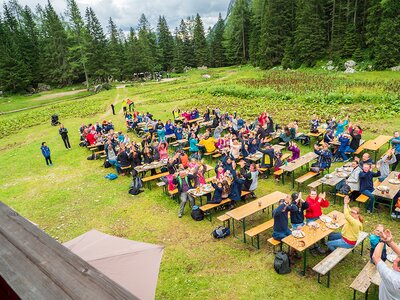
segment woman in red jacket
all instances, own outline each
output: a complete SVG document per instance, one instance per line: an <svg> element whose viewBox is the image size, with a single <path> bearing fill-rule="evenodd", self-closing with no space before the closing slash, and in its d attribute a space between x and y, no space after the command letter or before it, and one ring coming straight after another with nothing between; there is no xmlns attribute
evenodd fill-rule
<svg viewBox="0 0 400 300"><path fill-rule="evenodd" d="M309 208L307 208L305 216L307 220L307 223L314 221L316 221L322 214L322 207L329 207L329 201L325 199L326 193L322 193L317 196L317 191L313 189L312 188L310 195L306 198L306 202L309 204Z"/></svg>
<svg viewBox="0 0 400 300"><path fill-rule="evenodd" d="M307 224L313 221L316 221L322 214L322 207L328 207L330 203L329 202L325 197L326 196L325 192L320 194L317 197L317 191L313 189L312 189L309 196L306 198L306 202L310 205L309 206L306 211L305 215ZM316 251L317 251L322 254L326 253L327 252L323 249L321 247L317 242L315 245L310 247L310 252L313 257L317 257Z"/></svg>

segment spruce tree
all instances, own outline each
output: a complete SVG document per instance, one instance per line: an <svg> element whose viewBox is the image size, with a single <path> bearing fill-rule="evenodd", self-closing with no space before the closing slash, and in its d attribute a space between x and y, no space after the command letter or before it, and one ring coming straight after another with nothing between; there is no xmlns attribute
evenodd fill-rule
<svg viewBox="0 0 400 300"><path fill-rule="evenodd" d="M167 22L164 16L160 16L158 22L157 28L158 40L158 47L159 51L158 58L158 62L163 70L166 71L171 70L172 66L174 51L174 41L171 33L167 24Z"/></svg>
<svg viewBox="0 0 400 300"><path fill-rule="evenodd" d="M211 65L214 67L220 67L224 66L226 62L225 55L225 49L223 43L224 34L225 28L224 20L222 18L221 14L219 14L219 17L217 22L214 28L211 33L210 42L210 51Z"/></svg>
<svg viewBox="0 0 400 300"><path fill-rule="evenodd" d="M205 36L203 23L201 19L199 14L197 14L195 19L195 23L193 31L193 46L195 59L195 63L197 67L202 67L200 66L208 65L208 49L207 42Z"/></svg>

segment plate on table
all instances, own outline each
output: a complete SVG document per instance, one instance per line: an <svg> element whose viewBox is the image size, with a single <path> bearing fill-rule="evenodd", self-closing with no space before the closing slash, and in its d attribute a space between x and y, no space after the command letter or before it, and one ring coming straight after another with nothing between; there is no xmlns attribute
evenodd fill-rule
<svg viewBox="0 0 400 300"><path fill-rule="evenodd" d="M336 177L343 178L347 177L347 174L342 172L338 172L336 175L338 176Z"/></svg>
<svg viewBox="0 0 400 300"><path fill-rule="evenodd" d="M294 230L293 232L292 230L292 235L296 238L303 238L305 237L305 233L301 230Z"/></svg>
<svg viewBox="0 0 400 300"><path fill-rule="evenodd" d="M307 225L310 227L315 228L315 229L320 227L320 226L317 222L313 221L311 223L310 221Z"/></svg>
<svg viewBox="0 0 400 300"><path fill-rule="evenodd" d="M337 169L337 172L343 172L344 169L341 167Z"/></svg>
<svg viewBox="0 0 400 300"><path fill-rule="evenodd" d="M390 254L387 255L387 260L392 263L393 263L393 262L397 257L398 256L394 253Z"/></svg>
<svg viewBox="0 0 400 300"><path fill-rule="evenodd" d="M338 229L340 227L339 224L335 223L327 223L326 226L327 228L332 229Z"/></svg>
<svg viewBox="0 0 400 300"><path fill-rule="evenodd" d="M151 162L151 165L155 165L159 163L158 161L155 161Z"/></svg>
<svg viewBox="0 0 400 300"><path fill-rule="evenodd" d="M333 178L333 175L332 174L328 174L324 176L327 178L325 179L329 179Z"/></svg>
<svg viewBox="0 0 400 300"><path fill-rule="evenodd" d="M332 218L328 216L324 215L322 215L318 218L321 218L319 219L325 223L329 223L332 222Z"/></svg>
<svg viewBox="0 0 400 300"><path fill-rule="evenodd" d="M381 185L377 187L377 190L385 192L390 189L386 186L382 185Z"/></svg>
<svg viewBox="0 0 400 300"><path fill-rule="evenodd" d="M400 184L400 180L396 179L389 179L388 182L392 184Z"/></svg>

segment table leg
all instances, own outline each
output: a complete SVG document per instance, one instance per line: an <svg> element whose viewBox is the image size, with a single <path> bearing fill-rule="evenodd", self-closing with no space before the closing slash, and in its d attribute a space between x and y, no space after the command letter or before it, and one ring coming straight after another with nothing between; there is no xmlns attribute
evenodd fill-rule
<svg viewBox="0 0 400 300"><path fill-rule="evenodd" d="M295 180L294 175L294 171L292 171L292 189L294 189Z"/></svg>
<svg viewBox="0 0 400 300"><path fill-rule="evenodd" d="M232 228L233 236L236 237L235 232L235 219L233 219L232 224Z"/></svg>
<svg viewBox="0 0 400 300"><path fill-rule="evenodd" d="M246 230L245 219L244 217L242 221L243 227L243 242L246 243L246 236L245 232Z"/></svg>
<svg viewBox="0 0 400 300"><path fill-rule="evenodd" d="M374 163L375 162L377 161L377 152L379 151L374 151L375 157Z"/></svg>
<svg viewBox="0 0 400 300"><path fill-rule="evenodd" d="M301 273L302 276L305 276L306 272L307 258L307 250L306 248L303 252L303 271Z"/></svg>

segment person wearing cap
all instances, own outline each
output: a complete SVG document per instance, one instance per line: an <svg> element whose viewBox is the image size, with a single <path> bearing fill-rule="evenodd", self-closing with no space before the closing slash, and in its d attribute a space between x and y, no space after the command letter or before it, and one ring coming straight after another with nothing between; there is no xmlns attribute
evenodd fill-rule
<svg viewBox="0 0 400 300"><path fill-rule="evenodd" d="M304 218L304 213L309 207L309 203L302 199L302 195L301 192L299 193L296 192L291 195L291 203L289 208L290 212L290 218L293 231L294 230L299 230L305 225Z"/></svg>
<svg viewBox="0 0 400 300"><path fill-rule="evenodd" d="M274 211L273 209L272 215L274 219L273 232L272 236L275 240L279 240L279 241L288 236L292 233L288 225L288 215L291 198L288 194L284 199L279 200L279 205Z"/></svg>
<svg viewBox="0 0 400 300"><path fill-rule="evenodd" d="M269 142L265 142L265 139L261 141L258 151L264 154L261 160L261 165L260 163L261 168L272 168L274 163L274 150ZM264 146L266 148L261 148Z"/></svg>

